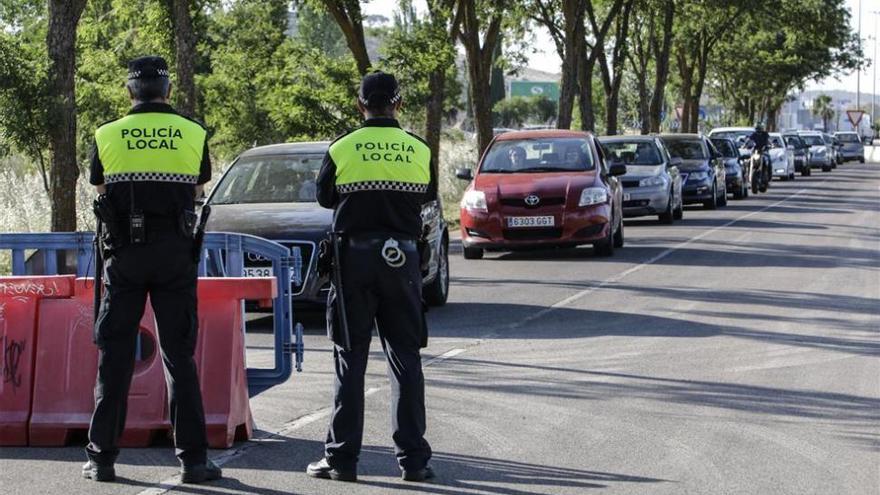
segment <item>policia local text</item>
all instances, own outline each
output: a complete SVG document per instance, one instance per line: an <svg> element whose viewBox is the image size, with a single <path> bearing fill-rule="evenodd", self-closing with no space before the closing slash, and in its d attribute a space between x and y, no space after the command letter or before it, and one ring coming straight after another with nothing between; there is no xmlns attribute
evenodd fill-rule
<svg viewBox="0 0 880 495"><path fill-rule="evenodd" d="M183 139L181 130L173 127L161 128L123 128L121 131L121 137L126 143L127 149L131 150L156 149L162 149L177 150L174 139Z"/></svg>
<svg viewBox="0 0 880 495"><path fill-rule="evenodd" d="M355 151L360 151L364 162L375 161L395 162L411 164L412 160L411 154L415 153L415 148L410 144L403 142L368 142L364 143L355 143ZM386 153L378 153L383 150Z"/></svg>

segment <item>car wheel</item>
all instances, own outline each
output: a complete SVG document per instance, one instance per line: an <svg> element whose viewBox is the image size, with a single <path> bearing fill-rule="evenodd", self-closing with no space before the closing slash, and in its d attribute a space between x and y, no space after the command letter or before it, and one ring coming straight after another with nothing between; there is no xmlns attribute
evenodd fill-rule
<svg viewBox="0 0 880 495"><path fill-rule="evenodd" d="M830 172L832 167L829 165L823 165L822 167L822 171L825 172Z"/></svg>
<svg viewBox="0 0 880 495"><path fill-rule="evenodd" d="M660 223L668 225L674 223L674 195L669 195L667 206L663 213L658 215L658 219Z"/></svg>
<svg viewBox="0 0 880 495"><path fill-rule="evenodd" d="M811 175L811 168L809 167L803 167L801 171L801 175L805 177Z"/></svg>
<svg viewBox="0 0 880 495"><path fill-rule="evenodd" d="M623 220L620 220L619 226L613 238L613 244L615 248L620 248L624 247L625 240L624 237L624 224Z"/></svg>
<svg viewBox="0 0 880 495"><path fill-rule="evenodd" d="M704 209L713 210L717 208L718 197L717 192L717 186L713 185L712 196L711 194L711 199L704 201L703 205Z"/></svg>
<svg viewBox="0 0 880 495"><path fill-rule="evenodd" d="M470 260L478 260L483 258L484 252L483 248L463 247L463 258Z"/></svg>
<svg viewBox="0 0 880 495"><path fill-rule="evenodd" d="M430 306L442 306L446 304L448 297L449 283L448 242L445 238L441 243L440 250L438 254L438 266L437 273L433 281L429 285L425 287L423 293L426 303Z"/></svg>
<svg viewBox="0 0 880 495"><path fill-rule="evenodd" d="M598 242L593 244L595 255L605 257L612 256L614 252L614 243L616 236L613 226L609 228L609 233L605 238Z"/></svg>
<svg viewBox="0 0 880 495"><path fill-rule="evenodd" d="M865 159L864 156L860 156L862 157L859 157L859 163L863 164L865 163Z"/></svg>

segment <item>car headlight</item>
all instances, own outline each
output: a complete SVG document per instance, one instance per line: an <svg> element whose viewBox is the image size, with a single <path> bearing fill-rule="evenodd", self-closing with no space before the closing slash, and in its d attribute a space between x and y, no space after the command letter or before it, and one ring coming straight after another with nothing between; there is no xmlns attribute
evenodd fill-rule
<svg viewBox="0 0 880 495"><path fill-rule="evenodd" d="M606 203L608 199L607 191L603 188L591 187L583 190L579 202L580 207Z"/></svg>
<svg viewBox="0 0 880 495"><path fill-rule="evenodd" d="M689 177L689 181L698 181L707 180L709 177L709 173L705 171L696 171L698 172L694 172L690 173Z"/></svg>
<svg viewBox="0 0 880 495"><path fill-rule="evenodd" d="M473 189L466 192L463 197L461 204L462 207L471 210L486 212L488 212L488 210L484 191L474 190Z"/></svg>
<svg viewBox="0 0 880 495"><path fill-rule="evenodd" d="M666 182L665 178L661 176L652 176L654 177L649 177L641 179L639 183L639 187L648 187L665 186Z"/></svg>
<svg viewBox="0 0 880 495"><path fill-rule="evenodd" d="M822 147L818 147L814 152L814 154L818 155L822 155L826 153L826 148Z"/></svg>

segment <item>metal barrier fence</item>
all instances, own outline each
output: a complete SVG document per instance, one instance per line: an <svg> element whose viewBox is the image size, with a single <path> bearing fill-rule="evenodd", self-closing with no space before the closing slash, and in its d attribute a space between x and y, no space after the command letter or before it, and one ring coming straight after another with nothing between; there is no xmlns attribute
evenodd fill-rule
<svg viewBox="0 0 880 495"><path fill-rule="evenodd" d="M272 386L287 380L292 373L294 362L297 371L301 371L304 351L302 324L293 325L291 282L300 285L302 281L302 258L299 248L288 248L276 242L250 235L233 233L209 232L205 237L198 274L204 277L208 272L208 260L217 265L211 271L211 276L243 277L245 253L253 253L271 262L279 293L273 302L274 344L274 368L247 368L249 394L254 395ZM0 234L0 250L12 250L12 275L55 275L61 273L74 273L79 277L89 277L94 269L93 244L94 234L90 232L72 232L68 233L18 233Z"/></svg>

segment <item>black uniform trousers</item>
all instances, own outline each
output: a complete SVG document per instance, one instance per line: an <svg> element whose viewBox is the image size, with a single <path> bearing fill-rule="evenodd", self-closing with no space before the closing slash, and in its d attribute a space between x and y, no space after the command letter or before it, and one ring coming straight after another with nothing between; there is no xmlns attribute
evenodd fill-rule
<svg viewBox="0 0 880 495"><path fill-rule="evenodd" d="M396 456L401 469L414 470L424 468L431 456L431 449L424 437L426 426L424 386L420 349L426 331L421 303L421 278L418 255L414 246L405 247L406 261L401 268L393 268L386 264L380 253L382 243L372 246L347 246L342 253L342 278L352 350L346 351L335 345L335 396L331 422L325 445L325 454L331 466L352 470L357 464L362 444L364 421L364 380L373 328L375 322L387 362L392 391L391 417ZM334 294L332 290L328 307L328 326L332 335L335 318Z"/></svg>
<svg viewBox="0 0 880 495"><path fill-rule="evenodd" d="M197 337L197 266L192 259L192 240L171 232L145 244L123 246L105 261L105 289L95 329L95 341L99 348L99 362L95 396L96 407L90 423L87 455L98 464L113 464L119 452L117 442L125 426L128 394L135 364L136 339L148 294L155 313L168 393L169 409L177 455L185 465L200 464L206 461L207 442L203 407L196 367L193 358Z"/></svg>

